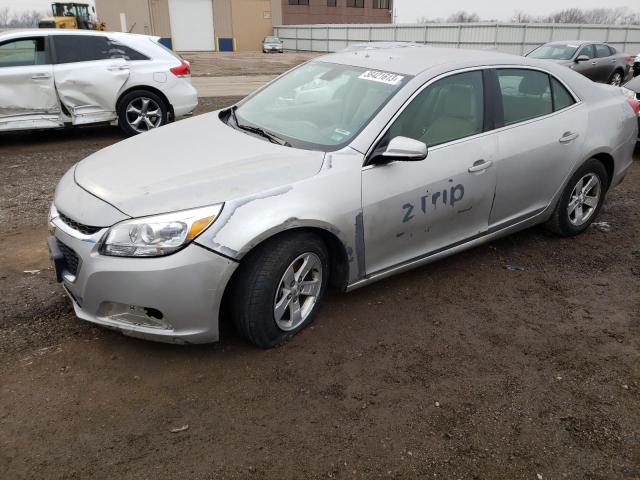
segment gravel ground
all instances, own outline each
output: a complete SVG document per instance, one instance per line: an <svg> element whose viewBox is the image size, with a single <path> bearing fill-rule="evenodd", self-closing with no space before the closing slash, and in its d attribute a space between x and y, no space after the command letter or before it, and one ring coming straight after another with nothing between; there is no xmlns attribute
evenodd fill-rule
<svg viewBox="0 0 640 480"><path fill-rule="evenodd" d="M76 130L1 136L0 154L0 292L0 479L169 479L260 478L631 479L640 478L640 213L640 162L636 162L625 182L610 194L599 220L609 222L610 232L593 228L576 239L560 239L536 227L346 295L331 291L314 325L285 346L265 352L251 347L225 326L221 344L183 347L134 340L77 320L47 264L45 215L58 179L70 166L92 152L123 139L116 128L87 128ZM204 99L198 114L234 102L234 98Z"/></svg>

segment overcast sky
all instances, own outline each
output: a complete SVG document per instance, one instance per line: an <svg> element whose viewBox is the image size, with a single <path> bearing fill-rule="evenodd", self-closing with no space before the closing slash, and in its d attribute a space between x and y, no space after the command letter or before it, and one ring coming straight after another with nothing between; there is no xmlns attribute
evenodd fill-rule
<svg viewBox="0 0 640 480"><path fill-rule="evenodd" d="M395 0L397 18L397 22L415 22L417 18L424 16L431 18L445 18L456 11L465 10L478 13L484 19L508 20L514 12L521 10L536 15L548 14L554 11L571 7L590 8L627 6L636 10L640 10L640 2L636 0L542 0L495 0L491 1L465 0L436 1L418 0ZM0 7L7 6L15 10L34 9L41 11L49 11L51 0L0 0ZM82 0L82 2L93 4L93 0Z"/></svg>

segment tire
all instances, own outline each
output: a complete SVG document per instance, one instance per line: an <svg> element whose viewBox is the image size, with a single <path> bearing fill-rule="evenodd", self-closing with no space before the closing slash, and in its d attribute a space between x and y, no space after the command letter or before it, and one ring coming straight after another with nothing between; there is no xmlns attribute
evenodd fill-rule
<svg viewBox="0 0 640 480"><path fill-rule="evenodd" d="M545 225L548 229L561 236L568 237L577 235L585 231L596 218L602 206L609 184L608 174L603 164L599 160L592 158L586 162L576 171L567 184L557 205L552 216ZM596 182L590 189L589 184L592 180Z"/></svg>
<svg viewBox="0 0 640 480"><path fill-rule="evenodd" d="M118 122L121 129L129 136L136 135L162 126L168 123L168 106L164 100L156 94L150 91L144 90L135 90L123 96L118 103ZM134 123L139 119L138 124Z"/></svg>
<svg viewBox="0 0 640 480"><path fill-rule="evenodd" d="M610 85L617 86L621 86L624 79L624 73L619 70L615 70L610 77L608 82Z"/></svg>
<svg viewBox="0 0 640 480"><path fill-rule="evenodd" d="M247 255L240 266L232 286L230 312L237 330L243 337L260 348L271 348L282 343L297 334L312 322L326 289L329 276L329 259L327 249L323 241L313 233L301 232L288 234L268 240ZM298 276L305 265L313 267L301 280ZM303 293L303 287L315 293L315 297ZM292 313L297 301L299 317ZM302 285L298 285L299 281L307 281Z"/></svg>

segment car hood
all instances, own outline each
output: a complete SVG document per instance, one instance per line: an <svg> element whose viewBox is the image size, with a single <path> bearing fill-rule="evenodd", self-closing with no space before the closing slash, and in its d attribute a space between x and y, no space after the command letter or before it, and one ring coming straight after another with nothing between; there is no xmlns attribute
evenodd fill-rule
<svg viewBox="0 0 640 480"><path fill-rule="evenodd" d="M133 217L169 212L220 203L298 181L316 174L322 167L324 153L284 147L234 129L221 121L217 111L166 126L134 137L99 151L79 163L75 170L75 182L87 191Z"/></svg>

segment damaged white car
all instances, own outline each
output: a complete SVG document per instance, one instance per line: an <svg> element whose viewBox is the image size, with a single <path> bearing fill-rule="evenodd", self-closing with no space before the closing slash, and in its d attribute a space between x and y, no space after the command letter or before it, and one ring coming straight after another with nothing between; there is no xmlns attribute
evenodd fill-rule
<svg viewBox="0 0 640 480"><path fill-rule="evenodd" d="M98 32L39 29L0 34L0 131L55 128L101 123L117 123L129 136L154 129L194 110L197 105L197 93L190 80L190 65L158 42L157 37L111 32Z"/></svg>

